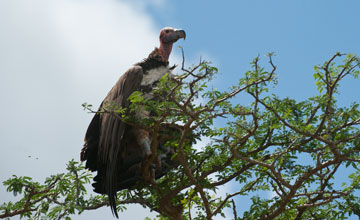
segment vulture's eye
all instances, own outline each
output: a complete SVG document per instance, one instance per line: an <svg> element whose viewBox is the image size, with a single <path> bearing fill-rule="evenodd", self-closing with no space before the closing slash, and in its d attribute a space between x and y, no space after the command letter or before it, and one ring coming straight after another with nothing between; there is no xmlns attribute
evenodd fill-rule
<svg viewBox="0 0 360 220"><path fill-rule="evenodd" d="M169 33L170 31L169 30L165 30L165 33Z"/></svg>

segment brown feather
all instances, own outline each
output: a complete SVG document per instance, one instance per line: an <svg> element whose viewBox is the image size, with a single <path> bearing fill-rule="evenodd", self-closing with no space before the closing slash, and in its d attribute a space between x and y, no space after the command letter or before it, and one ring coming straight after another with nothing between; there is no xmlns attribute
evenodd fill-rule
<svg viewBox="0 0 360 220"><path fill-rule="evenodd" d="M118 161L118 157L126 125L126 124L117 117L108 113L104 113L100 115L96 114L90 124L85 136L85 143L81 153L81 160L87 160L86 167L93 171L97 170L99 174L94 178L95 182L94 184L95 191L108 194L110 203L115 216L117 216L115 201L117 189L117 173ZM108 104L114 104L120 107L127 108L129 104L128 98L130 94L139 88L143 74L143 69L139 66L134 66L122 75L115 85L107 95L100 107L100 109Z"/></svg>

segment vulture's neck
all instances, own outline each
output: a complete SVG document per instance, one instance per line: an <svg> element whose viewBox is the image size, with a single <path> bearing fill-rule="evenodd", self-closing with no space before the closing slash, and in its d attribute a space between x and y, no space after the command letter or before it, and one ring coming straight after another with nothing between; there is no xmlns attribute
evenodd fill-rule
<svg viewBox="0 0 360 220"><path fill-rule="evenodd" d="M161 55L165 61L168 61L168 59L172 50L173 44L171 43L161 43L160 46L159 51Z"/></svg>

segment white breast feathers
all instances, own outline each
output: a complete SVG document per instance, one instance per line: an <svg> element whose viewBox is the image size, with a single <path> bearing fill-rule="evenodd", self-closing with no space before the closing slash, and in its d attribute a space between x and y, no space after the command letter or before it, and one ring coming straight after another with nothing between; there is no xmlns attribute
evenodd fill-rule
<svg viewBox="0 0 360 220"><path fill-rule="evenodd" d="M148 70L148 74L144 74L141 83L142 86L151 85L155 82L158 81L167 73L171 75L171 70L170 70L166 67L163 66L156 68L149 71Z"/></svg>

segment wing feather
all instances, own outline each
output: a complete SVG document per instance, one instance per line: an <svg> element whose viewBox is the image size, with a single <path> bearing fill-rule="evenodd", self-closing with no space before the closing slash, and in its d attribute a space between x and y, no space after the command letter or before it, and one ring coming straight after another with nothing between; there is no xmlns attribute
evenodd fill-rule
<svg viewBox="0 0 360 220"><path fill-rule="evenodd" d="M116 170L119 153L121 149L121 141L122 141L126 125L117 117L111 114L103 114L100 135L99 151L98 158L100 158L100 163L107 163L105 182L105 190L108 195L111 209L117 218L118 216L116 209L116 188L117 174ZM128 98L133 92L139 88L143 75L142 67L135 66L130 69L124 74L123 74L104 100L106 102L120 107L127 108L129 104Z"/></svg>
<svg viewBox="0 0 360 220"><path fill-rule="evenodd" d="M99 151L100 161L107 163L109 159L109 155L113 155L116 148L120 145L124 132L125 124L115 116L111 114L103 114L101 117L101 127L100 136ZM118 81L108 94L104 100L102 104L114 104L119 107L127 108L129 104L128 98L131 94L133 92L139 88L142 79L143 73L141 66L134 66L122 75Z"/></svg>
<svg viewBox="0 0 360 220"><path fill-rule="evenodd" d="M85 135L85 143L81 153L81 160L87 160L86 165L89 168L94 171L97 167L98 174L97 177L98 183L94 183L95 191L106 193L108 196L111 209L115 216L118 217L116 209L116 196L117 166L120 152L122 148L121 144L126 126L118 117L110 113L104 113L102 114L96 114L92 120ZM106 107L106 105L113 105L120 107L127 108L129 105L128 97L141 86L140 85L143 75L143 69L139 66L134 66L124 73L107 95L101 105L99 109Z"/></svg>

